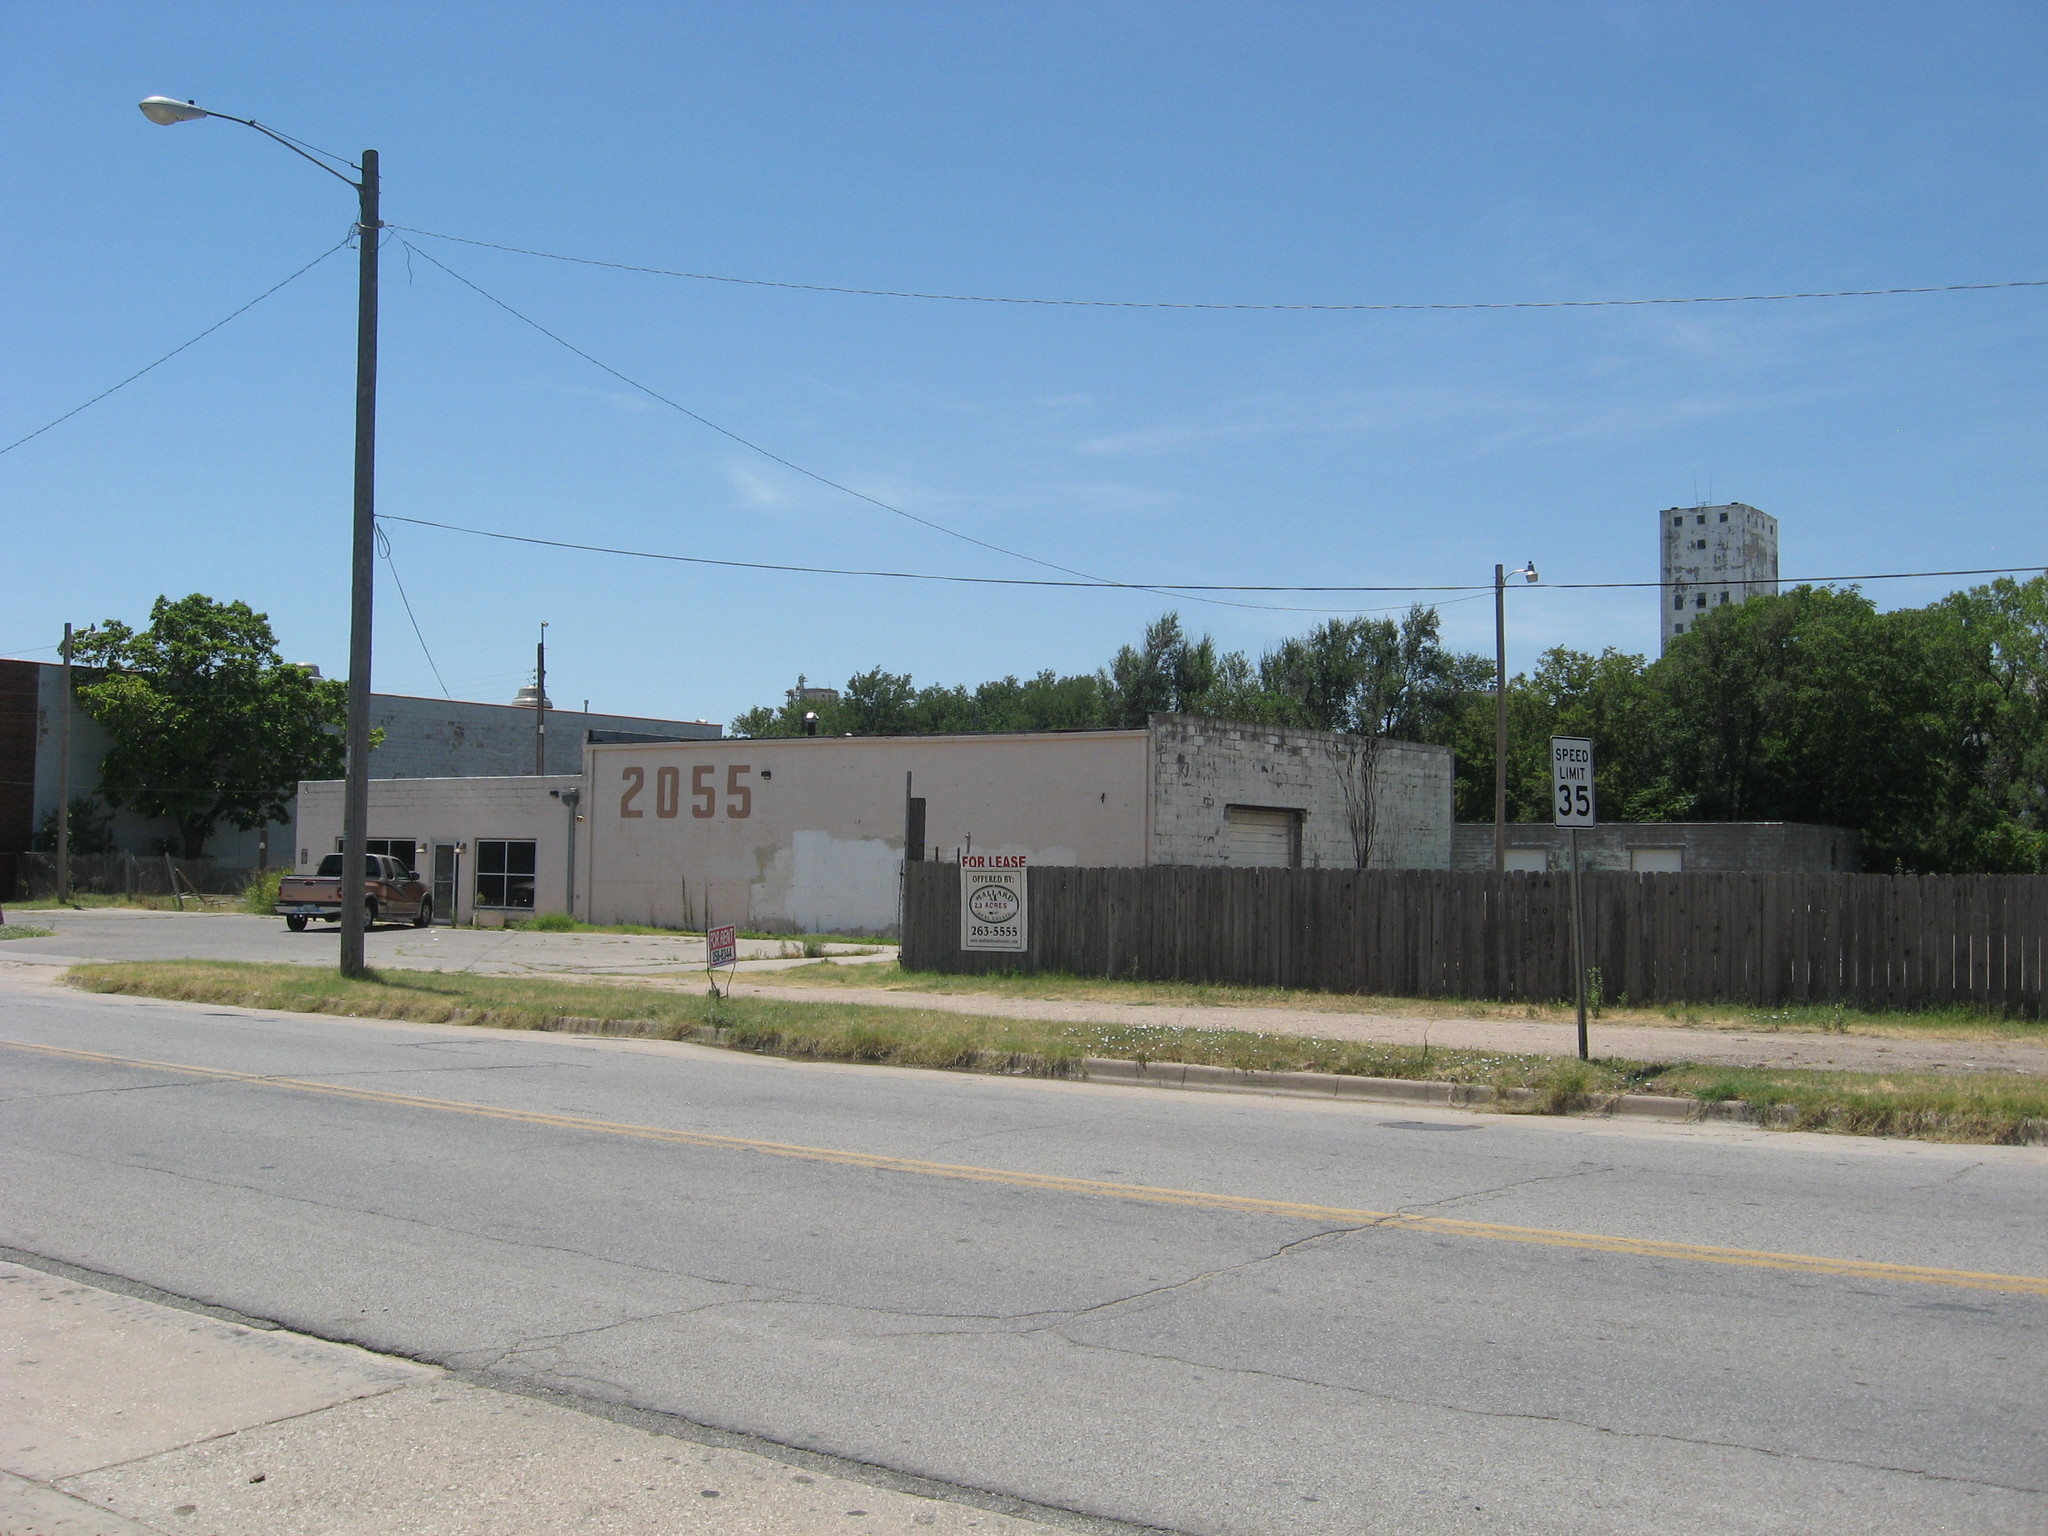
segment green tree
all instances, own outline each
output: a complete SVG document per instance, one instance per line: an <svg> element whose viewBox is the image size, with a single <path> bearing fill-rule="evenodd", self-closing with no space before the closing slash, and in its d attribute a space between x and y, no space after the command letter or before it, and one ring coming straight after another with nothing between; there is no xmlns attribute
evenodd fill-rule
<svg viewBox="0 0 2048 1536"><path fill-rule="evenodd" d="M1183 634L1178 613L1168 613L1147 627L1141 645L1121 647L1108 668L1107 681L1117 703L1118 724L1131 729L1144 726L1153 713L1198 713L1218 680L1218 660L1213 641L1207 636L1192 642Z"/></svg>
<svg viewBox="0 0 2048 1536"><path fill-rule="evenodd" d="M1327 621L1300 638L1287 640L1263 658L1259 669L1262 688L1273 700L1268 707L1286 723L1320 730L1415 741L1437 740L1446 733L1465 696L1490 681L1492 667L1481 658L1449 651L1442 646L1437 611L1418 604L1399 620L1371 617Z"/></svg>
<svg viewBox="0 0 2048 1536"><path fill-rule="evenodd" d="M83 856L108 854L114 851L113 813L92 796L72 796L69 803L68 846L71 853ZM58 844L58 811L53 805L42 817L32 841L33 850L54 853Z"/></svg>
<svg viewBox="0 0 2048 1536"><path fill-rule="evenodd" d="M1954 669L1962 658L1952 632L1925 609L1882 613L1858 591L1802 587L1717 610L1675 639L1653 674L1665 702L1665 748L1673 782L1690 795L1700 819L1816 821L1861 829L1867 868L1929 871L1961 867L1970 837L1957 823L1958 801L1977 771L1959 747Z"/></svg>
<svg viewBox="0 0 2048 1536"><path fill-rule="evenodd" d="M344 762L345 683L317 679L306 669L281 662L267 617L238 602L221 603L196 593L176 601L159 596L144 630L111 619L76 636L75 655L97 672L77 687L78 700L114 741L100 765L99 795L106 803L175 822L185 857L200 857L209 838L222 822L244 829L282 820L299 779L340 777Z"/></svg>
<svg viewBox="0 0 2048 1536"><path fill-rule="evenodd" d="M1691 793L1672 783L1665 751L1665 701L1652 684L1651 665L1644 657L1609 648L1596 655L1560 647L1543 653L1531 674L1514 676L1508 683L1508 818L1520 822L1549 820L1551 784L1549 738L1558 734L1591 738L1599 768L1599 805L1603 819L1637 821L1681 820L1693 810ZM1456 813L1459 820L1491 822L1494 811L1495 706L1488 665L1480 685L1461 695L1454 716L1438 738L1453 747L1457 763Z"/></svg>

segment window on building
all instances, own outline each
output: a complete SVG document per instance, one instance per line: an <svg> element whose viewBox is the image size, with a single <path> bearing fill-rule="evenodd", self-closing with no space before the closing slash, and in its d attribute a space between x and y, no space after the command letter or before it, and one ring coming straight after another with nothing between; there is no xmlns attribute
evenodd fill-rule
<svg viewBox="0 0 2048 1536"><path fill-rule="evenodd" d="M1694 602L1695 608L1704 609L1707 605L1707 596L1704 593L1696 595Z"/></svg>
<svg viewBox="0 0 2048 1536"><path fill-rule="evenodd" d="M1727 513L1724 511L1718 514L1718 521L1725 524L1729 519Z"/></svg>
<svg viewBox="0 0 2048 1536"><path fill-rule="evenodd" d="M1682 515L1674 517L1674 527L1683 527L1683 517Z"/></svg>
<svg viewBox="0 0 2048 1536"><path fill-rule="evenodd" d="M1704 513L1697 514L1696 521L1698 525L1704 525L1707 521Z"/></svg>
<svg viewBox="0 0 2048 1536"><path fill-rule="evenodd" d="M1685 596L1681 593L1674 597L1674 609L1681 610L1685 607Z"/></svg>
<svg viewBox="0 0 2048 1536"><path fill-rule="evenodd" d="M1730 592L1724 591L1719 594L1719 602L1724 605L1730 602Z"/></svg>
<svg viewBox="0 0 2048 1536"><path fill-rule="evenodd" d="M535 904L536 844L533 840L478 839L477 844L475 906L532 910Z"/></svg>
<svg viewBox="0 0 2048 1536"><path fill-rule="evenodd" d="M1683 634L1685 626L1681 623L1674 624L1674 634Z"/></svg>

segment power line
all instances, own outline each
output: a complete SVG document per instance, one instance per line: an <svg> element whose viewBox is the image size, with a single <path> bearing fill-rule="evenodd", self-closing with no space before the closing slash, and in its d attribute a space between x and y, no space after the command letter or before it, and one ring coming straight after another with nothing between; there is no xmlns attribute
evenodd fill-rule
<svg viewBox="0 0 2048 1536"><path fill-rule="evenodd" d="M1003 555L1078 578L1088 585L1133 585L1119 583L979 539L879 499L786 458L683 405L609 365L491 293L424 250L405 242L406 249L432 264L498 308L623 383L772 462L823 485L943 535ZM1232 602L1228 600L1196 597L1191 600L1223 606L1263 608L1269 605Z"/></svg>
<svg viewBox="0 0 2048 1536"><path fill-rule="evenodd" d="M1169 597L1206 592L1287 593L1331 593L1486 594L1493 590L1492 584L1383 585L1166 584L1037 578L973 576L877 569L823 567L726 559L641 550L545 538L380 513L378 520L422 526L471 536L551 548L658 561L771 572L977 585L1146 592ZM2048 566L2030 566L1960 570L1896 572L1778 578L1781 584L1801 585L1882 580L2048 572ZM1545 582L1542 590L1612 590L1712 585L1693 580L1680 582ZM1352 612L1360 610L1308 610Z"/></svg>
<svg viewBox="0 0 2048 1536"><path fill-rule="evenodd" d="M310 262L204 330L135 372L39 428L0 448L0 454L10 452L53 428L137 380L226 325L308 272L351 243L355 234L351 234Z"/></svg>
<svg viewBox="0 0 2048 1536"><path fill-rule="evenodd" d="M532 249L392 224L392 229L454 243L573 264L698 281L845 295L985 304L1088 308L1238 311L1403 312L1549 309L1743 303L1963 292L2048 286L2048 279L1877 288L1701 296L1566 300L1415 303L1271 303L1088 299L988 295L885 289L773 280L660 268Z"/></svg>
<svg viewBox="0 0 2048 1536"><path fill-rule="evenodd" d="M445 697L452 701L453 696L438 670L406 592L392 556L390 540L382 527L375 528L378 550L390 570L394 584L413 628L415 635Z"/></svg>

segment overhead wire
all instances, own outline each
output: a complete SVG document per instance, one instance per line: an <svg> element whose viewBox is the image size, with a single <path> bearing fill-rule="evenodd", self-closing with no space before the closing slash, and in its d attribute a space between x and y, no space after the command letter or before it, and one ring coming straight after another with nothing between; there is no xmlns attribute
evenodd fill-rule
<svg viewBox="0 0 2048 1536"><path fill-rule="evenodd" d="M509 315L619 381L759 455L813 481L950 538L1082 580L1081 584L1128 586L1136 584L1120 583L980 539L909 511L801 465L687 407L607 363L474 282L433 255L405 241L406 249L439 269ZM1226 599L1191 597L1192 601L1241 608L1266 608L1272 605L1234 602ZM1178 589L1139 587L1169 597L1180 595Z"/></svg>
<svg viewBox="0 0 2048 1536"><path fill-rule="evenodd" d="M453 696L441 674L429 648L406 591L392 555L389 537L380 525L374 528L379 553L389 568L394 584L423 653L445 697L452 700Z"/></svg>
<svg viewBox="0 0 2048 1536"><path fill-rule="evenodd" d="M843 295L981 304L1092 308L1227 311L1412 312L1597 308L1766 302L1984 291L2048 286L2048 278L1953 284L1699 296L1599 299L1403 303L1381 302L1221 302L1093 299L996 295L876 288L777 280L663 268L541 250L392 224L392 229L448 242L560 262L696 281Z"/></svg>
<svg viewBox="0 0 2048 1536"><path fill-rule="evenodd" d="M0 448L0 454L8 453L66 421L154 370L237 318L307 273L353 242L355 236L353 228L349 235L302 267L186 341L96 395L31 432Z"/></svg>
<svg viewBox="0 0 2048 1536"><path fill-rule="evenodd" d="M827 567L678 554L539 537L379 512L378 520L414 525L471 536L558 549L656 561L771 572L993 586L1146 592L1166 596L1211 592L1294 594L1488 594L1494 583L1378 585L1331 585L1178 583L1173 586L1137 582L959 575L883 569ZM1782 586L1919 578L2048 573L2048 564L1962 570L1895 572L1776 578ZM1711 585L1696 578L1682 581L1587 582L1542 582L1537 587L1547 590L1611 590ZM1732 578L1728 584L1757 585ZM1351 613L1362 610L1308 610Z"/></svg>

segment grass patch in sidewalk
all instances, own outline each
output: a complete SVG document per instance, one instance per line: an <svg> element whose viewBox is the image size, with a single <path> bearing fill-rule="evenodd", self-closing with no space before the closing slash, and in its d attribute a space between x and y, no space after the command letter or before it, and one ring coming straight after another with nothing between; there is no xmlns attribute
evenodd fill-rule
<svg viewBox="0 0 2048 1536"><path fill-rule="evenodd" d="M1406 1017L1569 1022L1575 1015L1574 1003L1533 1004L1438 998L1428 999L1216 984L1106 979L1051 973L992 973L978 975L909 971L892 961L855 967L820 964L761 974L749 980L774 987L856 987L941 995L987 995L1065 1001L1112 1002L1132 1005L1293 1009L1338 1014L1382 1014ZM1886 1013L1830 1005L1785 1005L1768 1009L1731 1005L1606 1006L1595 1021L1607 1025L1679 1026L1749 1031L1819 1032L1900 1037L2048 1041L2048 1021L2009 1017L1961 1008Z"/></svg>
<svg viewBox="0 0 2048 1536"><path fill-rule="evenodd" d="M1771 1109L1787 1128L1989 1143L2048 1140L2048 1080L2014 1074L1957 1075L1738 1070L1681 1063L1660 1064L1372 1044L1283 1034L1141 1025L1068 1024L753 996L734 999L606 984L428 972L392 972L355 981L305 966L205 961L103 963L73 968L66 980L84 990L288 1011L512 1029L570 1029L707 1043L793 1058L1066 1076L1087 1056L1220 1066L1252 1071L1307 1071L1532 1089L1531 1112L1564 1113L1621 1092L1657 1093L1712 1102L1739 1099Z"/></svg>

